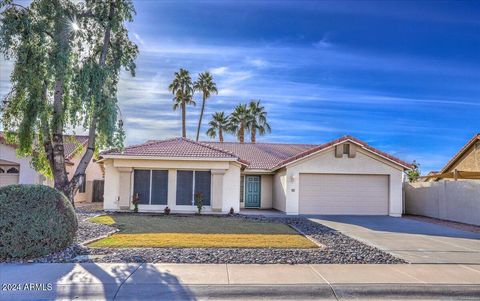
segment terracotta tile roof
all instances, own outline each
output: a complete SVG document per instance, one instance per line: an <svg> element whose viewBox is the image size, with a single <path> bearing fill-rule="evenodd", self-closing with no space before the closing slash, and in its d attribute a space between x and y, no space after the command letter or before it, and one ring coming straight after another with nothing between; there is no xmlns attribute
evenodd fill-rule
<svg viewBox="0 0 480 301"><path fill-rule="evenodd" d="M238 156L228 151L216 148L212 146L185 138L171 138L173 139L161 140L150 140L145 143L126 147L123 151L113 150L106 151L101 153L102 156L108 155L129 156L164 157L182 157L205 158L214 158L237 159L243 162Z"/></svg>
<svg viewBox="0 0 480 301"><path fill-rule="evenodd" d="M65 157L67 160L73 158L79 148L84 147L87 145L88 141L88 136L84 135L64 135L64 147ZM5 136L4 138L3 132L0 132L0 142L5 143L6 143ZM16 145L14 144L8 144L14 147L16 147ZM73 139L72 138L76 138L76 141Z"/></svg>
<svg viewBox="0 0 480 301"><path fill-rule="evenodd" d="M205 142L197 142L184 138L176 138L165 140L149 140L145 143L127 147L123 152L112 150L100 153L102 156L106 155L121 156L182 157L209 158L235 158L242 163L246 165L249 170L275 170L287 164L334 145L349 140L374 153L398 164L406 168L411 168L411 165L399 159L372 147L362 141L350 136L346 136L321 145L311 144L252 143L224 142L225 143L203 141Z"/></svg>
<svg viewBox="0 0 480 301"><path fill-rule="evenodd" d="M405 168L410 169L412 166L408 163L386 153L377 149L372 147L366 143L358 139L351 136L345 136L340 138L314 147L310 149L298 154L291 157L281 162L271 169L277 169L287 164L307 156L316 152L320 151L329 147L349 140L354 142L358 144L362 147L369 150L374 153L378 155L386 158L404 167Z"/></svg>
<svg viewBox="0 0 480 301"><path fill-rule="evenodd" d="M230 152L231 152L237 155L241 158L249 162L250 162L249 169L263 169L268 170L285 160L289 158L317 146L312 144L290 144L268 143L248 143L226 142L222 143L216 142L201 142Z"/></svg>
<svg viewBox="0 0 480 301"><path fill-rule="evenodd" d="M79 149L87 146L88 142L88 136L84 135L64 135L64 147L65 157L68 159L72 159L76 153ZM72 138L76 138L75 142Z"/></svg>
<svg viewBox="0 0 480 301"><path fill-rule="evenodd" d="M440 172L441 173L448 171L448 170L464 153L478 141L480 141L480 133L478 133L473 137L456 153L447 163L442 169Z"/></svg>

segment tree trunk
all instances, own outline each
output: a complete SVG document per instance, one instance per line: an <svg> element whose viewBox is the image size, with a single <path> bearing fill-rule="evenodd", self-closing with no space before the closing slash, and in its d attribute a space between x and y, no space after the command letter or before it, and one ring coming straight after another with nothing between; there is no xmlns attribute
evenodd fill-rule
<svg viewBox="0 0 480 301"><path fill-rule="evenodd" d="M98 108L94 108L92 114L91 121L89 129L89 137L88 141L87 148L78 165L73 176L70 181L68 189L68 195L73 204L73 198L81 183L86 180L85 175L86 169L92 158L95 150L96 135L97 117L96 113ZM106 64L107 53L110 45L111 27L109 23L104 35L102 49L101 54L99 60L99 64L100 68L104 68ZM110 4L109 16L109 20L112 20L115 12L115 1L111 1ZM101 90L104 84L105 80L104 74L101 79L102 82L99 86L101 91L97 94L101 99L96 99L95 103L100 102L102 97L103 91Z"/></svg>
<svg viewBox="0 0 480 301"><path fill-rule="evenodd" d="M223 143L224 139L223 136L223 132L222 128L219 128L219 139L220 143Z"/></svg>
<svg viewBox="0 0 480 301"><path fill-rule="evenodd" d="M252 143L256 143L256 129L254 126L251 130L251 141Z"/></svg>
<svg viewBox="0 0 480 301"><path fill-rule="evenodd" d="M239 137L240 143L244 143L244 131L245 133L244 123L242 122L240 126L239 133Z"/></svg>
<svg viewBox="0 0 480 301"><path fill-rule="evenodd" d="M205 103L206 99L205 94L204 92L202 99L202 104L201 111L198 124L196 137L196 141L200 140L199 139L199 135L202 121L202 119L204 112Z"/></svg>
<svg viewBox="0 0 480 301"><path fill-rule="evenodd" d="M186 110L185 99L182 98L182 104L181 102L182 109L182 137L185 138L186 138Z"/></svg>

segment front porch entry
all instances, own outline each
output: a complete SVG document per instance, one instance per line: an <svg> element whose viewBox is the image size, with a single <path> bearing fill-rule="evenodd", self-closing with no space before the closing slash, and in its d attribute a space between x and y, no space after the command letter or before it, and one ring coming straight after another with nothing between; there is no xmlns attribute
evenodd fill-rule
<svg viewBox="0 0 480 301"><path fill-rule="evenodd" d="M249 176L245 176L245 208L260 208L261 206L260 200L261 198L261 177L259 176L251 176L247 175Z"/></svg>

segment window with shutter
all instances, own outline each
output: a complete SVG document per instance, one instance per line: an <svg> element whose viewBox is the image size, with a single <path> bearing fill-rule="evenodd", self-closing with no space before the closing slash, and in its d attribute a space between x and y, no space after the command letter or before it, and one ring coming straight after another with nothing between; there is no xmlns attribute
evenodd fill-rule
<svg viewBox="0 0 480 301"><path fill-rule="evenodd" d="M176 205L193 205L193 171L182 171L178 170L177 173L177 178L176 201Z"/></svg>
<svg viewBox="0 0 480 301"><path fill-rule="evenodd" d="M203 205L205 206L209 206L210 204L211 181L211 172L209 171L195 171L194 179L195 181L195 193L199 192L202 193L203 199Z"/></svg>
<svg viewBox="0 0 480 301"><path fill-rule="evenodd" d="M140 198L139 204L149 204L150 202L150 177L151 171L149 170L135 170L134 173L134 195L138 193L139 198Z"/></svg>
<svg viewBox="0 0 480 301"><path fill-rule="evenodd" d="M168 171L164 170L152 170L151 203L153 205L167 205L168 193Z"/></svg>

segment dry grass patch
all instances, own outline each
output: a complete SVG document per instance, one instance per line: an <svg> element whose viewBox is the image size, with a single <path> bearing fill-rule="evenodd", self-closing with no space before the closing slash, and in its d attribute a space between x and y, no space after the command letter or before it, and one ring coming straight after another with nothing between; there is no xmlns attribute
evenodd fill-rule
<svg viewBox="0 0 480 301"><path fill-rule="evenodd" d="M110 216L106 215L100 215L102 216L97 216L89 219L89 221L96 223L108 225L112 225L116 223L114 219Z"/></svg>
<svg viewBox="0 0 480 301"><path fill-rule="evenodd" d="M119 248L142 247L165 248L298 248L302 249L307 248L314 248L319 247L303 236L296 234L210 234L188 233L147 233L145 234L116 234L89 244L90 247L104 247Z"/></svg>
<svg viewBox="0 0 480 301"><path fill-rule="evenodd" d="M96 247L128 248L133 247L147 247L198 248L314 248L318 246L287 225L279 222L256 221L220 216L180 216L116 214L93 217L91 221L110 225L114 224L119 228L120 232L109 237L90 243L89 246Z"/></svg>

